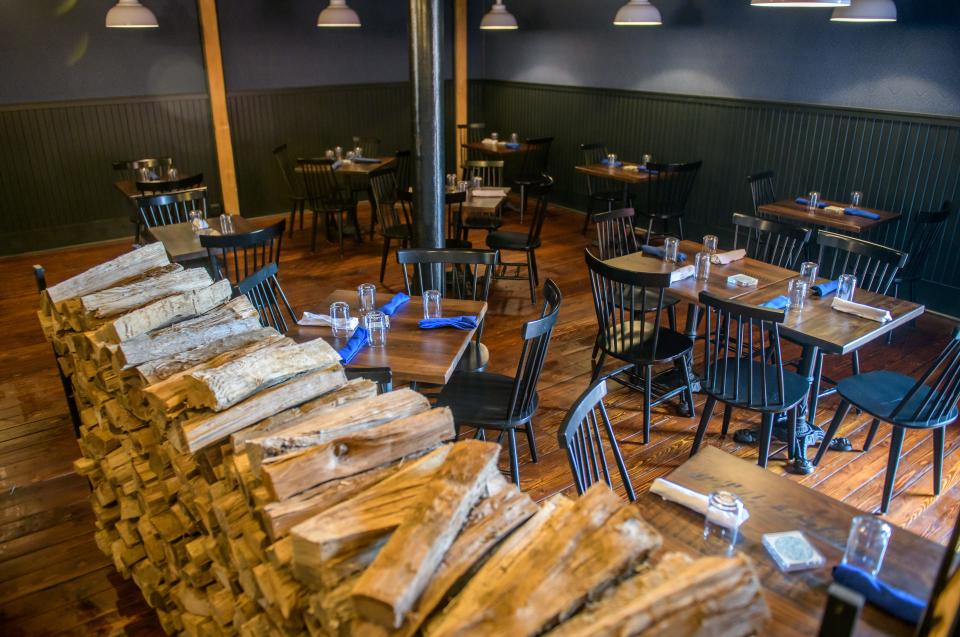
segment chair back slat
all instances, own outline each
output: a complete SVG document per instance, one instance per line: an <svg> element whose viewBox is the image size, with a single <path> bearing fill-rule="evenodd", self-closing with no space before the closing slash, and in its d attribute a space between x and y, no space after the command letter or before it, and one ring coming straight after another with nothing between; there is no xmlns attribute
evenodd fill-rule
<svg viewBox="0 0 960 637"><path fill-rule="evenodd" d="M484 187L499 187L503 186L503 178L505 161L501 160L468 160L463 163L462 178L465 181L469 181L476 177L480 177Z"/></svg>
<svg viewBox="0 0 960 637"><path fill-rule="evenodd" d="M521 328L521 335L523 345L514 381L508 413L509 419L520 418L522 414L532 413L537 397L536 389L562 302L562 296L558 287L552 279L546 279L543 292L545 299L540 318L525 323Z"/></svg>
<svg viewBox="0 0 960 637"><path fill-rule="evenodd" d="M289 197L297 197L302 195L297 181L294 177L294 172L288 154L288 148L287 144L281 144L274 148L272 152L281 174L282 179L287 191Z"/></svg>
<svg viewBox="0 0 960 637"><path fill-rule="evenodd" d="M635 214L633 208L628 208L597 213L592 217L597 229L598 241L598 255L602 261L637 252L640 248L635 232L634 219Z"/></svg>
<svg viewBox="0 0 960 637"><path fill-rule="evenodd" d="M664 221L682 216L703 161L689 163L671 164L648 163L649 178L634 195L634 203L637 214L653 219ZM646 242L652 237L648 236Z"/></svg>
<svg viewBox="0 0 960 637"><path fill-rule="evenodd" d="M335 170L338 164L336 160L324 158L297 158L297 164L300 169L304 188L304 195L308 199L310 208L316 211L326 211L337 212L348 208L351 204L349 189L342 186L338 180Z"/></svg>
<svg viewBox="0 0 960 637"><path fill-rule="evenodd" d="M272 327L281 333L285 333L292 324L296 324L296 315L277 279L277 266L276 262L271 262L243 280L235 286L235 293L245 295L259 312L261 324L265 327ZM285 317L284 310L293 322L289 326Z"/></svg>
<svg viewBox="0 0 960 637"><path fill-rule="evenodd" d="M960 397L960 326L953 330L952 339L891 413L891 419L911 421L916 424L937 422L943 420L956 405Z"/></svg>
<svg viewBox="0 0 960 637"><path fill-rule="evenodd" d="M279 263L283 235L286 225L286 220L282 220L272 225L251 232L219 235L200 235L200 245L207 249L211 269L217 280L225 278L237 286L241 280L248 278L267 265Z"/></svg>
<svg viewBox="0 0 960 637"><path fill-rule="evenodd" d="M381 233L405 226L410 227L410 220L407 209L400 200L396 167L388 167L372 172L369 177L370 190L373 198L372 204L379 223Z"/></svg>
<svg viewBox="0 0 960 637"><path fill-rule="evenodd" d="M734 249L743 248L749 257L774 265L789 269L796 269L798 263L805 252L806 247L812 236L813 230L734 212L732 220L734 225Z"/></svg>
<svg viewBox="0 0 960 637"><path fill-rule="evenodd" d="M136 201L141 222L148 227L154 227L178 223L184 223L189 221L189 212L195 210L201 211L204 218L207 218L207 187L203 187L183 191L141 196Z"/></svg>
<svg viewBox="0 0 960 637"><path fill-rule="evenodd" d="M909 256L901 274L903 279L920 279L927 261L921 257L928 253L933 244L942 234L944 228L952 212L952 203L948 200L942 204L941 210L928 212L918 212L914 221L910 235L906 243L906 250Z"/></svg>
<svg viewBox="0 0 960 637"><path fill-rule="evenodd" d="M370 136L356 136L352 136L353 148L360 147L364 157L379 157L381 140L379 138ZM354 150L352 148L348 150Z"/></svg>
<svg viewBox="0 0 960 637"><path fill-rule="evenodd" d="M394 165L398 192L407 192L412 185L412 154L410 150L399 150L394 153L395 161Z"/></svg>
<svg viewBox="0 0 960 637"><path fill-rule="evenodd" d="M145 168L153 172L158 178L163 178L168 172L173 163L172 157L159 157L157 158L148 158L132 160L124 160L112 162L112 169L120 172L123 177L131 181L139 181L141 176L141 169Z"/></svg>
<svg viewBox="0 0 960 637"><path fill-rule="evenodd" d="M775 172L768 170L752 174L747 177L748 185L750 189L754 212L755 216L760 214L759 210L759 206L773 203L777 200L775 186Z"/></svg>
<svg viewBox="0 0 960 637"><path fill-rule="evenodd" d="M540 178L540 182L530 187L530 194L536 199L536 205L528 233L527 246L529 249L535 247L540 238L541 233L547 214L549 196L554 184L554 178L544 172Z"/></svg>
<svg viewBox="0 0 960 637"><path fill-rule="evenodd" d="M857 277L857 287L881 294L888 293L899 271L907 263L908 253L854 237L820 230L818 234L819 256L819 276L831 279L837 279L843 274L851 274Z"/></svg>
<svg viewBox="0 0 960 637"><path fill-rule="evenodd" d="M549 154L554 137L545 137L543 138L532 138L525 141L527 149L523 156L519 173L517 178L528 180L537 178L548 171Z"/></svg>

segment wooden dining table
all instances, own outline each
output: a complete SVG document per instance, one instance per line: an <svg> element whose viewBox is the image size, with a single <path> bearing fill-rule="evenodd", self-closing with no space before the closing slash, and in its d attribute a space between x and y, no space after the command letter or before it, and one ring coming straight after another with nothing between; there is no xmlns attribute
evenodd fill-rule
<svg viewBox="0 0 960 637"><path fill-rule="evenodd" d="M651 176L649 172L637 170L638 163L628 162L623 162L621 166L611 166L601 163L574 166L575 171L588 176L616 181L623 184L622 206L627 207L630 186L645 183L650 180Z"/></svg>
<svg viewBox="0 0 960 637"><path fill-rule="evenodd" d="M377 170L394 165L397 159L393 156L372 158L378 160L375 162L355 162L351 160L342 160L340 164L335 171L338 174L344 175L367 176L371 173ZM295 173L302 173L302 167L298 165L294 167Z"/></svg>
<svg viewBox="0 0 960 637"><path fill-rule="evenodd" d="M518 146L514 148L507 147L507 142L500 141L496 144L480 142L472 142L463 144L463 147L498 159L505 159L509 157L524 154L529 151L530 145L525 142L519 142Z"/></svg>
<svg viewBox="0 0 960 637"><path fill-rule="evenodd" d="M758 206L758 212L780 218L790 222L829 228L853 234L861 234L876 226L896 220L900 217L900 213L858 206L862 210L878 214L880 219L869 219L865 217L828 212L822 208L810 212L805 205L799 204L792 200L781 200L776 202ZM846 203L826 201L829 205L845 208L851 205Z"/></svg>
<svg viewBox="0 0 960 637"><path fill-rule="evenodd" d="M713 447L707 446L666 476L667 480L703 494L724 490L735 493L743 502L750 516L740 528L736 549L751 557L772 616L762 634L784 637L804 637L818 634L827 598L827 589L833 581L831 570L842 558L852 518L864 513L853 507ZM944 553L942 546L894 525L888 549L879 574L881 580L923 599L927 599ZM645 519L660 531L666 550L705 554L703 535L704 516L648 492L639 496L638 503ZM782 573L762 545L763 534L799 530L827 560L823 567L790 573ZM868 603L860 615L854 634L860 637L876 635L913 636L915 628Z"/></svg>
<svg viewBox="0 0 960 637"><path fill-rule="evenodd" d="M200 245L200 234L220 234L219 225L219 217L208 219L209 229L197 233L189 222L147 228L146 235L149 240L162 242L170 260L182 264L208 259L207 249ZM233 215L233 224L234 234L250 232L259 229L252 222L238 215Z"/></svg>
<svg viewBox="0 0 960 637"><path fill-rule="evenodd" d="M414 296L390 317L390 327L384 347L364 347L349 364L348 368L390 367L395 382L414 382L439 385L446 384L454 372L459 360L475 334L475 330L461 330L453 328L420 329L418 323L423 317L422 297ZM487 312L487 302L444 298L442 302L442 316L473 315L480 323ZM298 326L287 332L288 336L299 342L321 337L328 341L334 348L339 349L346 345L348 338L336 338L327 326ZM351 316L359 316L358 291L341 289L334 292L322 302L303 309L320 314L328 314L330 304L336 301L345 301L351 306ZM376 296L378 308L390 301L394 294L378 292Z"/></svg>
<svg viewBox="0 0 960 637"><path fill-rule="evenodd" d="M130 200L135 200L146 195L149 195L171 191L169 187L170 181L166 180L158 180L151 182L139 182L148 185L156 185L156 190L141 190L137 188L137 182L130 180L118 180L114 182L114 187L122 194ZM190 180L188 179L194 175L189 175L176 179L177 182ZM201 184L196 186L193 186L189 189L205 187Z"/></svg>

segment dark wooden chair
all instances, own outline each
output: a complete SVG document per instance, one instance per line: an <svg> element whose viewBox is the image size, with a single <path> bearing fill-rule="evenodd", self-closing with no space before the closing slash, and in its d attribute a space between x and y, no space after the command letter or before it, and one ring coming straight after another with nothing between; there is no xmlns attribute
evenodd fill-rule
<svg viewBox="0 0 960 637"><path fill-rule="evenodd" d="M814 232L810 229L734 212L732 220L735 229L733 249L744 248L749 257L784 268L796 270L799 263Z"/></svg>
<svg viewBox="0 0 960 637"><path fill-rule="evenodd" d="M759 206L773 203L777 200L775 186L775 173L771 170L767 170L752 174L747 176L747 181L750 191L754 215L761 216Z"/></svg>
<svg viewBox="0 0 960 637"><path fill-rule="evenodd" d="M544 174L548 173L549 154L554 138L549 136L542 138L526 139L527 150L523 155L521 164L518 174L513 180L513 186L519 190L520 196L520 222L523 223L523 218L527 208L527 199L532 190L539 190Z"/></svg>
<svg viewBox="0 0 960 637"><path fill-rule="evenodd" d="M622 187L607 179L601 179L587 175L586 179L588 199L586 213L582 231L584 235L595 213L601 211L611 211L622 200L623 194ZM580 149L583 165L597 164L605 160L608 153L606 144L602 142L580 144Z"/></svg>
<svg viewBox="0 0 960 637"><path fill-rule="evenodd" d="M808 379L784 370L778 329L785 317L784 311L743 304L719 298L702 291L699 296L700 303L705 307L707 336L704 340L704 371L701 378L701 386L707 398L691 451L691 457L698 451L718 401L724 403L725 409L721 437L726 435L733 407L758 412L762 415L758 465L767 466L774 420L777 415L786 413L788 418L789 457L796 453L795 435L799 406L806 397L809 387ZM764 335L769 335L769 345Z"/></svg>
<svg viewBox="0 0 960 637"><path fill-rule="evenodd" d="M300 217L299 230L303 230L306 198L298 186L294 176L294 172L287 153L287 144L282 144L274 148L272 152L281 174L286 191L286 196L290 203L289 237L293 236L295 220L298 212Z"/></svg>
<svg viewBox="0 0 960 637"><path fill-rule="evenodd" d="M360 233L357 221L357 203L350 189L341 185L335 172L336 159L298 158L297 163L300 169L304 184L304 193L314 213L314 221L311 242L311 251L315 253L318 225L318 218L321 212L324 216L324 226L327 239L332 241L331 231L336 230L340 258L344 257L343 246L348 221L352 224L351 228L355 238L359 241Z"/></svg>
<svg viewBox="0 0 960 637"><path fill-rule="evenodd" d="M391 368L387 367L364 368L354 367L344 368L345 377L349 380L357 378L365 378L377 383L378 389L378 393L382 394L393 390L393 380Z"/></svg>
<svg viewBox="0 0 960 637"><path fill-rule="evenodd" d="M613 489L613 485L607 457L612 454L620 474L621 481L631 503L637 499L602 398L607 394L607 384L604 379L592 384L572 405L558 431L559 447L565 450L578 494L582 495L592 485L602 479Z"/></svg>
<svg viewBox="0 0 960 637"><path fill-rule="evenodd" d="M373 199L371 203L374 209L374 215L378 221L383 243L380 271L380 282L383 283L391 241L397 241L400 247L406 248L413 241L412 226L406 205L400 200L395 167L391 166L370 173L370 190Z"/></svg>
<svg viewBox="0 0 960 637"><path fill-rule="evenodd" d="M467 192L446 192L444 198L446 213L445 247L452 248L466 248L471 246L466 242L461 238L464 219L463 216L463 206L467 198Z"/></svg>
<svg viewBox="0 0 960 637"><path fill-rule="evenodd" d="M204 176L202 172L197 174L180 177L173 179L164 179L145 181L135 181L135 188L143 195L173 192L192 189L197 189L203 187Z"/></svg>
<svg viewBox="0 0 960 637"><path fill-rule="evenodd" d="M914 219L910 231L909 237L906 243L907 260L900 272L893 279L894 295L899 298L901 288L906 286L906 298L912 301L916 301L916 283L920 281L927 263L924 258L934 243L942 235L944 228L952 213L952 205L949 200L944 202L940 210L928 212L919 212Z"/></svg>
<svg viewBox="0 0 960 637"><path fill-rule="evenodd" d="M397 258L402 268L407 295L421 294L423 290L436 289L441 292L442 297L487 302L493 270L497 263L497 254L493 251L465 249L410 249L398 251ZM456 370L463 371L483 371L489 363L489 352L481 340L485 321L481 321L476 331L474 340L461 357ZM433 278L441 272L442 276L438 281ZM412 272L406 266L412 266Z"/></svg>
<svg viewBox="0 0 960 637"><path fill-rule="evenodd" d="M245 295L259 312L261 324L265 327L272 327L281 333L285 333L289 328L285 315L291 319L292 325L296 325L297 319L294 311L277 279L277 265L274 261L266 265L241 281L235 287L236 293Z"/></svg>
<svg viewBox="0 0 960 637"><path fill-rule="evenodd" d="M507 434L512 480L519 486L519 464L516 440L516 429L523 429L527 437L532 461L538 463L533 420L538 404L537 386L562 301L560 290L553 281L548 279L544 286L545 302L539 318L527 322L521 327L520 334L523 342L516 374L512 377L488 372L456 373L438 395L437 405L450 407L458 427L465 424L477 427L477 437L483 439L486 429L498 430Z"/></svg>
<svg viewBox="0 0 960 637"><path fill-rule="evenodd" d="M399 150L395 152L395 163L397 187L399 192L407 192L412 185L413 175L412 154L410 150Z"/></svg>
<svg viewBox="0 0 960 637"><path fill-rule="evenodd" d="M933 430L934 495L939 495L941 488L945 434L945 427L958 419L957 403L960 398L960 328L955 328L951 339L943 351L919 379L890 371L877 371L858 374L841 380L836 388L842 400L814 459L814 466L819 463L851 406L858 408L874 417L864 450L869 448L881 422L890 423L893 428L880 512L887 513L892 496L906 429Z"/></svg>
<svg viewBox="0 0 960 637"><path fill-rule="evenodd" d="M270 226L244 233L217 235L201 234L199 238L201 246L206 248L210 262L210 269L216 280L227 279L234 285L238 285L243 280L271 264L279 264L283 233L285 229L286 220L282 220Z"/></svg>
<svg viewBox="0 0 960 637"><path fill-rule="evenodd" d="M487 234L486 243L489 248L500 252L499 264L500 268L495 277L499 279L518 280L528 280L530 292L531 302L536 304L536 292L539 282L535 251L541 244L541 230L546 217L549 194L554 182L553 178L544 174L536 185L530 186L538 200L528 233L501 231L494 231ZM503 260L502 250L525 252L526 262L508 262ZM505 273L509 267L517 268L515 275L509 276ZM527 277L521 276L520 271L522 267L527 267Z"/></svg>
<svg viewBox="0 0 960 637"><path fill-rule="evenodd" d="M363 156L372 158L379 157L381 141L380 138L369 136L353 136L352 138L354 149L358 146L362 149ZM354 150L352 148L348 150Z"/></svg>
<svg viewBox="0 0 960 637"><path fill-rule="evenodd" d="M148 228L179 223L189 222L189 212L196 210L202 211L204 217L208 216L206 187L181 191L142 196L137 199L136 203L140 220L143 225Z"/></svg>
<svg viewBox="0 0 960 637"><path fill-rule="evenodd" d="M623 364L607 373L605 377L642 392L644 397L643 444L648 443L650 432L651 408L680 394L691 416L694 412L693 390L690 380L690 366L687 356L693 348L693 342L688 336L660 326L666 290L670 284L670 273L643 273L620 269L609 265L586 250L585 254L599 331L600 356L594 364L591 383L600 378L607 356ZM672 364L680 374L680 380L672 386L668 382L655 401L653 394L654 366ZM635 380L643 380L643 386L638 386Z"/></svg>
<svg viewBox="0 0 960 637"><path fill-rule="evenodd" d="M458 144L461 155L461 164L469 160L478 158L479 152L470 150L464 146L468 143L476 143L483 140L485 128L485 123L479 122L463 124L457 124Z"/></svg>
<svg viewBox="0 0 960 637"><path fill-rule="evenodd" d="M501 160L469 160L463 163L462 180L469 181L474 177L480 177L483 181L483 187L502 187L505 161ZM469 230L479 230L494 231L500 228L502 224L502 217L498 214L476 212L466 215L461 224L461 240L469 241Z"/></svg>
<svg viewBox="0 0 960 637"><path fill-rule="evenodd" d="M686 205L695 183L697 176L702 165L701 160L690 163L668 164L648 163L647 167L650 175L649 179L632 195L636 214L648 220L645 242L649 244L652 237L655 221L660 223L665 234L674 222L677 227L677 234L682 241L684 237L682 219L685 212Z"/></svg>
<svg viewBox="0 0 960 637"><path fill-rule="evenodd" d="M173 164L172 158L168 157L161 157L157 158L146 158L134 160L126 160L116 161L111 164L113 169L120 172L124 179L132 181L140 181L142 176L141 169L146 169L151 172L159 178L162 178Z"/></svg>

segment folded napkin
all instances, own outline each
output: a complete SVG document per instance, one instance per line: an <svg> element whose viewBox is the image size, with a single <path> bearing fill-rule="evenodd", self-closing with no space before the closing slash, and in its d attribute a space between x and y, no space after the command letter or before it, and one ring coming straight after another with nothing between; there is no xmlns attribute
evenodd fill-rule
<svg viewBox="0 0 960 637"><path fill-rule="evenodd" d="M838 290L839 280L834 280L817 284L812 287L812 293L814 297L825 297L833 294Z"/></svg>
<svg viewBox="0 0 960 637"><path fill-rule="evenodd" d="M392 299L378 310L389 316L391 316L404 304L410 300L410 297L406 294L401 292L394 295Z"/></svg>
<svg viewBox="0 0 960 637"><path fill-rule="evenodd" d="M380 159L376 158L360 157L354 157L352 161L355 163L359 163L374 164L380 163Z"/></svg>
<svg viewBox="0 0 960 637"><path fill-rule="evenodd" d="M453 327L457 329L466 330L476 329L477 325L477 316L457 316L455 317L450 317L423 319L418 322L421 329L433 329L445 327Z"/></svg>
<svg viewBox="0 0 960 637"><path fill-rule="evenodd" d="M804 197L798 197L795 199L795 203L805 206L809 206L809 200ZM825 209L828 205L826 202L820 201L817 206L820 209Z"/></svg>
<svg viewBox="0 0 960 637"><path fill-rule="evenodd" d="M338 350L343 365L348 365L356 356L368 343L369 332L366 328L357 327L345 346Z"/></svg>
<svg viewBox="0 0 960 637"><path fill-rule="evenodd" d="M332 320L329 315L321 314L316 314L304 311L302 318L297 323L302 326L328 326L332 327ZM350 322L349 329L356 329L359 324L357 317L351 317Z"/></svg>
<svg viewBox="0 0 960 637"><path fill-rule="evenodd" d="M916 624L920 621L925 607L925 601L917 598L908 593L883 582L876 577L854 566L841 563L834 567L833 572L834 581L863 595L867 601L904 621Z"/></svg>
<svg viewBox="0 0 960 637"><path fill-rule="evenodd" d="M738 249L730 251L711 255L711 262L715 264L725 265L742 259L747 255L745 249Z"/></svg>
<svg viewBox="0 0 960 637"><path fill-rule="evenodd" d="M708 504L708 496L689 489L661 478L656 478L651 486L650 492L660 496L664 499L677 503L702 515L706 515ZM739 528L749 517L749 513L744 506L735 519L732 515L726 516L717 522L728 528Z"/></svg>
<svg viewBox="0 0 960 637"><path fill-rule="evenodd" d="M824 209L825 212L829 212L835 214L841 215L845 213L845 209L843 207L832 205L827 205Z"/></svg>
<svg viewBox="0 0 960 637"><path fill-rule="evenodd" d="M883 323L893 320L889 311L879 308L844 300L835 297L832 302L831 307L835 310L856 315L871 320Z"/></svg>
<svg viewBox="0 0 960 637"><path fill-rule="evenodd" d="M484 198L488 197L492 198L497 197L503 197L505 194L505 189L492 187L486 188L480 187L482 188L475 188L471 190L471 196Z"/></svg>
<svg viewBox="0 0 960 637"><path fill-rule="evenodd" d="M602 159L600 162L602 165L616 167L620 167L624 166L622 161L616 161L612 164L606 159Z"/></svg>
<svg viewBox="0 0 960 637"><path fill-rule="evenodd" d="M642 245L640 249L645 254L663 259L664 257L664 248L660 246ZM684 262L687 258L686 254L678 251L677 258L679 262Z"/></svg>
<svg viewBox="0 0 960 637"><path fill-rule="evenodd" d="M784 309L788 306L789 302L788 296L781 295L759 305L762 307L773 309Z"/></svg>
<svg viewBox="0 0 960 637"><path fill-rule="evenodd" d="M350 160L335 160L331 165L331 170L335 171L345 163L349 163Z"/></svg>
<svg viewBox="0 0 960 637"><path fill-rule="evenodd" d="M880 215L877 213L857 208L849 207L851 208L844 208L844 214L851 216L857 216L869 219L876 220L880 219Z"/></svg>
<svg viewBox="0 0 960 637"><path fill-rule="evenodd" d="M496 145L498 141L491 138L485 138L481 140L481 143L491 145Z"/></svg>
<svg viewBox="0 0 960 637"><path fill-rule="evenodd" d="M687 265L674 270L671 274L671 284L694 276L695 274L695 267L692 265Z"/></svg>
<svg viewBox="0 0 960 637"><path fill-rule="evenodd" d="M516 149L520 148L520 143L518 142L506 142L505 141L504 146L509 149Z"/></svg>

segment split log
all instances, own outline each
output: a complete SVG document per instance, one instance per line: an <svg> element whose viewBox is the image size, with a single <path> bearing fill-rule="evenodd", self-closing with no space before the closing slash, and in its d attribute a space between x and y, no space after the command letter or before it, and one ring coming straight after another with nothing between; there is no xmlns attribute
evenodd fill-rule
<svg viewBox="0 0 960 637"><path fill-rule="evenodd" d="M210 286L214 282L204 268L183 269L183 267L175 264L172 268L165 268L156 275L143 278L135 282L110 288L80 297L80 307L83 319L87 321L97 321L128 312L134 309L168 296L200 289Z"/></svg>
<svg viewBox="0 0 960 637"><path fill-rule="evenodd" d="M45 290L44 298L53 304L58 304L68 299L78 297L114 286L121 282L153 269L164 266L170 263L163 245L158 242L129 252L50 287Z"/></svg>
<svg viewBox="0 0 960 637"><path fill-rule="evenodd" d="M420 597L463 525L470 511L481 496L489 478L496 472L500 448L498 444L469 440L454 444L444 463L427 486L419 504L413 509L355 585L352 597L358 615L386 627L399 628L413 605Z"/></svg>
<svg viewBox="0 0 960 637"><path fill-rule="evenodd" d="M386 423L377 427L347 434L311 448L268 459L261 470L267 487L275 499L283 499L330 480L350 476L435 446L455 436L453 416L449 408L443 407Z"/></svg>

